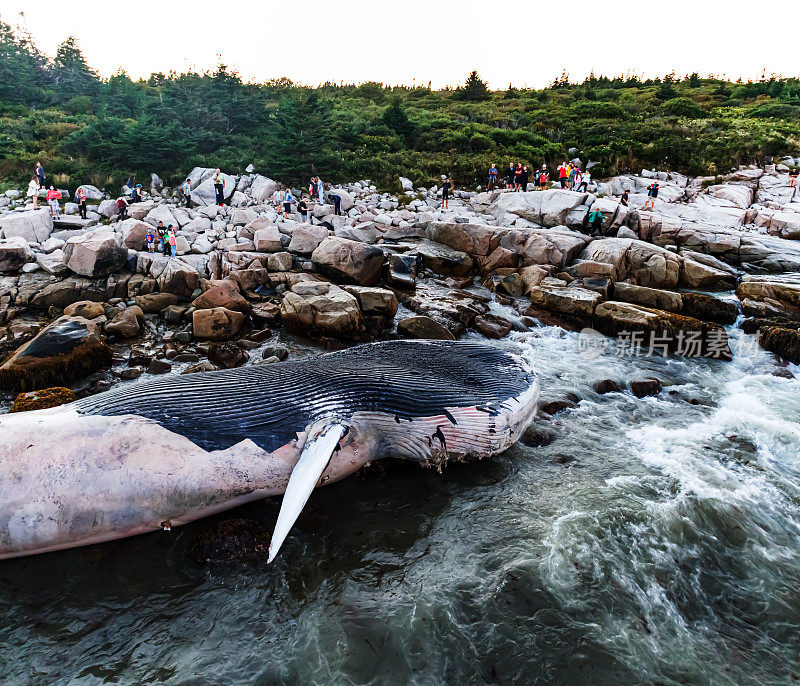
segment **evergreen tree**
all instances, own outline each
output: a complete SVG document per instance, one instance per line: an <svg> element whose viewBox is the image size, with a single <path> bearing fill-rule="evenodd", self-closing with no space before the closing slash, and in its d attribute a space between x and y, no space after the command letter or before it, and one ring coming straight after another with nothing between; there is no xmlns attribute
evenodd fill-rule
<svg viewBox="0 0 800 686"><path fill-rule="evenodd" d="M43 95L42 91L46 84L46 76L44 72L44 59L33 44L29 36L16 34L9 24L0 21L0 102L17 104L19 103L34 104L39 102Z"/></svg>
<svg viewBox="0 0 800 686"><path fill-rule="evenodd" d="M269 166L277 177L286 181L304 183L326 162L326 151L336 148L329 140L330 132L331 112L329 103L320 100L316 93L310 92L304 95L284 97L272 115L266 129L266 150L265 155Z"/></svg>
<svg viewBox="0 0 800 686"><path fill-rule="evenodd" d="M55 88L62 101L68 100L75 96L82 95L94 96L98 93L100 84L97 74L89 67L80 49L74 36L70 36L58 47L51 71Z"/></svg>
<svg viewBox="0 0 800 686"><path fill-rule="evenodd" d="M491 99L491 94L485 82L481 80L477 73L474 69L468 77L464 86L456 90L456 97L461 100L477 102Z"/></svg>
<svg viewBox="0 0 800 686"><path fill-rule="evenodd" d="M415 128L413 124L409 119L402 105L402 99L398 96L394 96L389 105L384 111L382 115L382 121L391 129L397 133L404 136L412 134Z"/></svg>

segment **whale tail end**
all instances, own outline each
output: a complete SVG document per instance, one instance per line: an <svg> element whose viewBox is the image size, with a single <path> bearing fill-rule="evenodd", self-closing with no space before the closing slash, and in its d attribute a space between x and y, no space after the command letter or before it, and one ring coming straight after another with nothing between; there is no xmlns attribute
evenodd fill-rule
<svg viewBox="0 0 800 686"><path fill-rule="evenodd" d="M331 459L347 429L345 425L338 423L326 423L310 432L300 457L292 472L284 494L282 503L269 548L269 564L274 560L291 528L300 514Z"/></svg>

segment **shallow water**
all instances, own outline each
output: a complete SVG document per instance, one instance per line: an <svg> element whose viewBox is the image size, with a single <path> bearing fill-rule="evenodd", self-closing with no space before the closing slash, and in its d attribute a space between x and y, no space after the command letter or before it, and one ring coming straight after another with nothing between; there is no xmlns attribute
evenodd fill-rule
<svg viewBox="0 0 800 686"><path fill-rule="evenodd" d="M519 444L499 458L479 464L451 466L441 474L413 466L372 471L316 491L273 565L246 563L198 565L186 557L186 543L208 522L98 546L0 563L0 678L5 683L387 683L544 682L548 683L785 684L800 677L800 381L778 377L772 355L744 344L732 363L674 358L619 358L610 351L594 356L579 351L576 334L547 327L497 344L527 354L541 377L544 401L575 392L582 398L579 406L533 425L553 441L537 448ZM596 395L592 381L611 377L621 382L652 375L668 386L658 398L637 399L628 392ZM277 499L242 507L233 514L273 522L279 506Z"/></svg>

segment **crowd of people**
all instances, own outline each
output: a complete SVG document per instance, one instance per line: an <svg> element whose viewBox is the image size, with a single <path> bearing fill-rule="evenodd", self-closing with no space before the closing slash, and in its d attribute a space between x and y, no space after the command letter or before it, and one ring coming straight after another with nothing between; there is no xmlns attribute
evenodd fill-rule
<svg viewBox="0 0 800 686"><path fill-rule="evenodd" d="M527 165L520 163L515 164L511 162L502 177L496 165L492 164L488 174L488 191L503 189L507 191L520 192L527 190L528 184L532 181L536 190L544 190L550 185L550 173L547 164L542 164L541 168L529 169ZM591 174L587 171L582 171L577 163L564 161L557 167L555 179L553 185L557 182L560 188L579 191L586 190L591 180Z"/></svg>

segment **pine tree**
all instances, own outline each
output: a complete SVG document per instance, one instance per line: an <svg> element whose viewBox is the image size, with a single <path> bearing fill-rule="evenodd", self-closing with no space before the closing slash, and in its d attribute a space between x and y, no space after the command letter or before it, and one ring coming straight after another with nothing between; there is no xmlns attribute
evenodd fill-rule
<svg viewBox="0 0 800 686"><path fill-rule="evenodd" d="M320 100L313 91L305 95L284 97L270 118L266 133L266 149L265 156L270 167L279 178L292 182L305 183L326 160L326 150L336 149L328 139L331 119L331 109L328 102Z"/></svg>
<svg viewBox="0 0 800 686"><path fill-rule="evenodd" d="M100 82L98 76L88 65L80 49L74 36L70 36L58 47L51 71L55 88L63 102L79 95L87 95L92 96L98 93Z"/></svg>
<svg viewBox="0 0 800 686"><path fill-rule="evenodd" d="M404 136L412 134L415 128L413 124L409 119L402 105L402 99L398 96L394 96L391 101L390 104L382 114L382 121L391 129L397 133Z"/></svg>
<svg viewBox="0 0 800 686"><path fill-rule="evenodd" d="M461 100L470 101L484 101L491 98L491 94L485 82L481 80L477 73L474 69L468 77L464 86L456 90L456 97Z"/></svg>

